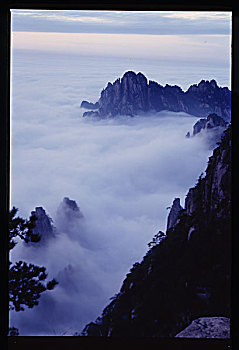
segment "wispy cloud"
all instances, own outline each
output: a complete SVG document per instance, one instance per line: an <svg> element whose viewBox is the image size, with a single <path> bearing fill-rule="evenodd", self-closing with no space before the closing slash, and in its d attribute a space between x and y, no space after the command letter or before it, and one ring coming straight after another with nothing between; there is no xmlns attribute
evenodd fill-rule
<svg viewBox="0 0 239 350"><path fill-rule="evenodd" d="M189 20L193 21L198 20L203 20L201 19L215 21L219 19L224 20L230 20L231 18L231 13L229 12L213 12L191 11L183 12L185 11L181 11L179 12L169 12L161 13L161 16L166 18L179 19Z"/></svg>
<svg viewBox="0 0 239 350"><path fill-rule="evenodd" d="M12 27L13 31L34 31L57 32L94 33L105 33L150 34L230 34L231 28L231 12L206 12L198 11L192 12L178 11L174 12L170 11L64 11L20 10L12 10Z"/></svg>
<svg viewBox="0 0 239 350"><path fill-rule="evenodd" d="M113 19L110 19L104 16L98 16L89 14L88 16L85 16L83 12L76 11L75 13L72 13L72 11L66 12L68 11L32 11L28 10L30 11L20 11L15 13L13 10L14 15L24 18L24 16L31 18L37 19L41 19L47 21L49 20L54 21L65 22L65 23L69 22L69 23L73 22L86 23L114 23Z"/></svg>

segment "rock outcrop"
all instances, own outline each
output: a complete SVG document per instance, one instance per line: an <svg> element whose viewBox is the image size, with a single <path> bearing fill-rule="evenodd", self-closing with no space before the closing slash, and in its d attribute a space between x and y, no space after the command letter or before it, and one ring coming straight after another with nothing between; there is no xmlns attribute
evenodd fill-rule
<svg viewBox="0 0 239 350"><path fill-rule="evenodd" d="M56 212L56 216L55 221L58 231L67 233L67 234L73 238L79 237L81 230L81 224L84 217L81 211L76 202L76 201L72 200L67 197L65 197L58 207Z"/></svg>
<svg viewBox="0 0 239 350"><path fill-rule="evenodd" d="M231 256L231 184L231 129L230 124L220 143L209 159L205 177L200 176L195 186L189 190L185 200L184 210L180 210L175 223L169 227L164 238L156 239L149 245L150 249L140 263L135 263L127 275L119 291L95 322L88 323L80 335L84 336L105 336L116 337L121 336L174 337L194 320L202 317L217 316L230 318L231 306L230 302ZM199 324L210 326L202 320ZM181 205L176 201L175 206ZM211 337L216 336L212 331Z"/></svg>
<svg viewBox="0 0 239 350"><path fill-rule="evenodd" d="M219 338L221 339L230 338L230 319L225 317L202 317L195 320L193 320L191 324L175 336L175 337L180 338Z"/></svg>
<svg viewBox="0 0 239 350"><path fill-rule="evenodd" d="M180 212L183 208L180 204L180 198L175 198L169 214L168 216L167 223L167 231L170 228L174 227L174 226L176 223L179 216Z"/></svg>
<svg viewBox="0 0 239 350"><path fill-rule="evenodd" d="M53 224L53 220L47 215L45 210L41 207L36 207L34 212L33 210L30 215L34 215L37 219L35 223L35 227L33 229L33 234L37 234L40 236L40 240L32 243L28 243L28 245L39 245L46 244L49 239L56 237L57 233L64 232L70 235L74 234L78 234L78 231L80 231L79 224L79 220L82 220L84 217L77 204L76 201L72 200L67 197L65 197L58 207L57 209L55 221L56 228Z"/></svg>
<svg viewBox="0 0 239 350"><path fill-rule="evenodd" d="M195 123L193 127L193 136L194 136L203 130L211 130L216 128L220 128L225 129L227 125L227 122L219 116L217 114L213 113L208 115L207 118L202 118Z"/></svg>
<svg viewBox="0 0 239 350"><path fill-rule="evenodd" d="M34 212L33 210L30 214L36 216L37 219L35 225L36 225L33 229L33 233L36 234L40 235L40 241L36 243L31 243L35 245L44 244L50 239L54 237L55 237L56 232L54 227L52 223L52 219L47 215L45 210L41 207L36 207Z"/></svg>
<svg viewBox="0 0 239 350"><path fill-rule="evenodd" d="M211 113L216 113L224 119L229 121L231 113L231 91L226 87L219 87L215 80L207 81L203 80L198 84L191 85L185 93L178 85L171 86L167 84L164 87L156 82L152 81L147 81L147 78L141 73L136 74L134 71L129 71L124 74L122 78L118 78L113 84L109 82L104 90L102 90L99 101L93 104L83 101L81 106L88 109L92 104L94 111L97 107L98 111L86 112L82 116L90 116L102 118L109 117L114 117L118 115L124 115L133 116L138 114L152 111L157 112L164 110L176 112L185 112L200 117L205 117Z"/></svg>
<svg viewBox="0 0 239 350"><path fill-rule="evenodd" d="M225 120L216 114L212 113L207 116L207 118L202 118L200 119L194 124L193 129L192 137L199 134L203 134L209 146L209 147L213 149L218 141L220 140L223 133L225 129L228 124ZM187 132L186 137L189 138L191 137L190 132Z"/></svg>
<svg viewBox="0 0 239 350"><path fill-rule="evenodd" d="M91 110L97 109L99 108L99 104L98 102L94 103L91 103L87 101L82 101L81 106L79 107L87 109L93 109Z"/></svg>
<svg viewBox="0 0 239 350"><path fill-rule="evenodd" d="M69 222L73 220L83 218L83 214L81 213L80 209L77 204L76 201L72 200L67 197L66 196L60 204L57 210L57 215L59 215L62 219L63 220Z"/></svg>

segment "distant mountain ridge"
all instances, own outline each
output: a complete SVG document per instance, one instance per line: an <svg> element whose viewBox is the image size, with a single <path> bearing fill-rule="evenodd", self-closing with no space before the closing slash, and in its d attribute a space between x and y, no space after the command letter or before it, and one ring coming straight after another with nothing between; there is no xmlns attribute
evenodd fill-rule
<svg viewBox="0 0 239 350"><path fill-rule="evenodd" d="M83 113L84 117L92 116L101 118L112 117L119 115L125 115L134 116L138 114L152 111L157 112L164 110L176 112L183 112L194 115L201 118L206 117L213 112L225 120L230 120L231 112L231 91L226 87L218 87L216 80L203 80L198 84L192 84L185 93L178 85L171 86L167 84L163 86L156 82L148 79L140 72L136 74L134 71L129 71L124 74L122 78L119 78L112 83L108 82L106 88L102 90L100 98L96 103L93 103L83 100L80 107L93 110Z"/></svg>

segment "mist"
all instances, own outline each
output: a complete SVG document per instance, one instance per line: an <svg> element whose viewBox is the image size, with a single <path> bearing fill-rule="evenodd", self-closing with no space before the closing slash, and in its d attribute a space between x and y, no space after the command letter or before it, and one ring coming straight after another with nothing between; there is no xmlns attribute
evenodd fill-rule
<svg viewBox="0 0 239 350"><path fill-rule="evenodd" d="M203 134L187 139L186 134L199 118L183 113L163 112L133 117L123 116L117 119L95 120L82 117L84 110L79 107L82 100L96 101L107 82L123 75L124 71L132 69L154 76L156 81L161 72L166 81L166 73L153 62L133 60L129 65L129 60L111 60L93 57L89 59L69 56L58 58L57 55L20 51L13 54L12 73L11 138L11 206L19 207L19 215L27 218L36 206L42 206L53 220L57 233L46 245L28 246L19 242L12 252L11 261L22 260L46 267L49 279L55 278L59 283L53 291L46 291L40 298L39 306L18 313L12 312L10 316L11 325L20 329L20 335L69 335L82 330L86 324L96 319L119 289L126 275L134 263L141 260L148 249L147 244L159 230L165 231L168 212L166 208L171 205L175 197L180 197L182 206L189 188L195 185L199 176L206 168L208 158L212 152ZM176 76L176 67L168 71L168 83L174 81L184 87L196 82L194 69L187 68ZM82 215L76 216L65 215L65 209L62 203L64 196L76 201ZM197 74L202 74L201 79L224 75L216 69L207 75L198 69ZM184 77L183 84L179 83L180 75Z"/></svg>

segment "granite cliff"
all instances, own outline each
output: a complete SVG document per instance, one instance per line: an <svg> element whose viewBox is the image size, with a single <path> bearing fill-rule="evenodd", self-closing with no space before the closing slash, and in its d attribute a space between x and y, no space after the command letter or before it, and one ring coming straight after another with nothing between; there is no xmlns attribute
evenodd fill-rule
<svg viewBox="0 0 239 350"><path fill-rule="evenodd" d="M35 210L30 213L35 216L37 219L35 223L35 227L33 229L33 233L35 234L39 234L40 236L40 241L36 243L31 243L35 245L35 244L39 245L44 244L50 239L54 237L55 237L56 233L55 228L54 228L52 219L47 215L45 210L41 207L36 207Z"/></svg>
<svg viewBox="0 0 239 350"><path fill-rule="evenodd" d="M88 324L80 334L82 336L127 336L174 337L178 334L194 320L204 317L230 318L230 310L231 238L231 187L230 183L231 175L231 126L229 125L220 142L209 159L205 175L200 176L195 186L189 190L185 200L184 208L181 207L178 198L174 201L168 221L166 236L161 231L149 246L150 248L140 263L135 263L126 277L118 294L114 296L109 304L95 321Z"/></svg>
<svg viewBox="0 0 239 350"><path fill-rule="evenodd" d="M72 200L67 197L65 197L61 203L59 205L56 211L55 222L56 226L60 232L64 232L65 233L72 239L76 239L80 237L81 233L81 224L84 220L84 216L75 200Z"/></svg>
<svg viewBox="0 0 239 350"><path fill-rule="evenodd" d="M207 115L207 118L202 118L200 119L194 124L193 129L193 136L194 136L203 130L209 130L217 128L226 128L227 122L224 121L221 117L214 113Z"/></svg>
<svg viewBox="0 0 239 350"><path fill-rule="evenodd" d="M65 196L60 204L57 209L56 214L56 223L58 228L62 231L62 230L68 234L70 234L70 231L76 227L78 229L78 220L82 220L84 217L77 204L76 201L72 200ZM30 213L36 217L35 227L33 229L33 233L40 235L40 241L32 243L28 243L29 246L33 245L37 246L46 244L49 240L56 237L59 233L55 226L53 225L53 221L50 216L46 213L45 209L41 207L36 207L34 211Z"/></svg>
<svg viewBox="0 0 239 350"><path fill-rule="evenodd" d="M207 143L210 149L213 149L216 145L216 143L220 140L223 133L228 124L223 118L219 116L215 113L212 113L207 116L207 118L201 118L193 125L193 129L192 136L189 131L186 135L187 138L193 137L198 134L202 135L202 133L205 137L205 140Z"/></svg>
<svg viewBox="0 0 239 350"><path fill-rule="evenodd" d="M103 118L108 117L114 117L118 115L125 115L132 116L147 112L158 112L164 110L176 112L183 112L194 115L201 118L206 117L211 113L215 113L219 116L226 120L230 120L231 106L231 91L226 87L218 87L216 80L207 81L203 80L198 84L191 85L185 93L178 85L171 86L167 84L163 86L156 82L149 80L141 73L136 74L134 71L129 71L124 74L122 78L118 78L113 84L109 82L104 90L102 90L100 98L96 103L91 103L86 101L82 101L81 107L88 109L93 109L93 111L85 112L83 117L92 116Z"/></svg>
<svg viewBox="0 0 239 350"><path fill-rule="evenodd" d="M177 222L180 212L183 208L180 204L180 198L175 198L169 214L168 216L167 223L167 230L174 226Z"/></svg>

